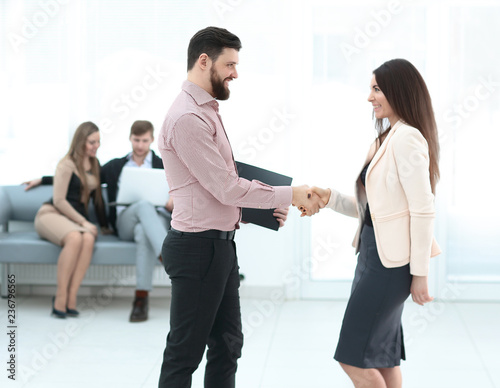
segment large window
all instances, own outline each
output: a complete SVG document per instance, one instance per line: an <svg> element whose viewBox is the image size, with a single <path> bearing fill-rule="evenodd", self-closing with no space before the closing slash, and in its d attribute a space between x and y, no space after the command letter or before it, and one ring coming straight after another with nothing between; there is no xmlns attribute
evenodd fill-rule
<svg viewBox="0 0 500 388"><path fill-rule="evenodd" d="M375 4L360 11L359 7L341 7L322 3L312 7L311 17L312 65L311 93L320 101L319 111L329 112L320 116L312 127L316 138L325 139L315 146L322 151L312 154L310 171L315 171L315 181L323 181L347 193L353 193L353 183L364 159L358 152L360 147L366 152L366 140L373 137L366 100L370 72L385 60L398 57L407 58L418 67L426 80L432 96L440 135L442 179L438 187L436 231L443 253L433 264L437 275L438 293L446 284L458 282L469 285L489 283L495 293L487 297L500 298L500 227L494 223L500 212L489 199L490 193L496 193L494 158L500 134L495 124L500 116L500 78L498 50L494 49L499 30L500 7L491 3L451 6L445 2L423 3L409 7L396 3L395 13L384 3ZM353 222L342 216L330 214L312 220L311 267L310 280L306 282L305 295L319 297L325 293L324 281L337 282L352 278L355 259L345 248L352 238ZM463 291L459 297L475 299L481 298L480 293ZM327 161L329 177L325 177L324 155L328 155ZM340 292L349 293L349 285L347 281ZM316 100L309 113L317 112L318 104ZM323 169L313 169L315 165L322 165Z"/></svg>
<svg viewBox="0 0 500 388"><path fill-rule="evenodd" d="M389 58L407 57L422 72L431 93L440 132L442 180L438 188L436 233L444 252L436 263L442 282L456 281L500 283L500 229L496 221L500 212L495 200L497 192L495 157L500 138L500 73L497 38L500 34L500 7L496 1L418 1L352 1L260 0L244 1L212 0L124 0L116 1L8 0L0 2L0 165L0 184L12 184L53 172L57 162L66 153L73 131L81 121L93 120L102 131L101 163L129 152L128 130L135 119L149 119L158 129L185 76L187 42L194 32L208 25L220 25L236 33L243 41L239 67L240 79L233 83L231 99L220 106L237 159L294 176L294 182L333 187L350 194L370 143L375 135L367 95L372 70ZM357 221L325 210L320 215L301 225L302 239L310 245L305 251L295 251L295 264L313 261L307 282L342 282L352 278L355 261L351 244Z"/></svg>

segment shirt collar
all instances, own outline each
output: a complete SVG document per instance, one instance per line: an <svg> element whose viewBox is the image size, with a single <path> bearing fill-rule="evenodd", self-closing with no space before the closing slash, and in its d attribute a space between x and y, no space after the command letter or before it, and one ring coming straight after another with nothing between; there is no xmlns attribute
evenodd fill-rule
<svg viewBox="0 0 500 388"><path fill-rule="evenodd" d="M150 150L147 155L144 161L146 163L152 163L152 150ZM127 156L127 161L133 160L132 159L133 152L130 152Z"/></svg>
<svg viewBox="0 0 500 388"><path fill-rule="evenodd" d="M192 97L199 106L203 105L208 103L218 109L218 102L205 90L196 84L188 80L185 80L182 85L182 89Z"/></svg>

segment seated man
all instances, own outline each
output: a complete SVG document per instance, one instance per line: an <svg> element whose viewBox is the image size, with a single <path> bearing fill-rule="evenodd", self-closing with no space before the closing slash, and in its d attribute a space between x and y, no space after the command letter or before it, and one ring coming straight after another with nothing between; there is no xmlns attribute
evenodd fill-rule
<svg viewBox="0 0 500 388"><path fill-rule="evenodd" d="M132 311L129 318L129 322L140 322L148 320L148 294L152 287L152 279L156 261L161 259L161 250L170 222L170 215L173 209L173 201L172 196L163 209L157 208L147 201L139 201L128 206L110 206L108 217L110 223L121 240L137 242L136 271L136 290ZM151 150L150 146L154 140L153 134L154 130L152 123L148 121L137 121L132 124L129 138L132 145L132 152L121 158L112 159L101 167L101 182L107 184L108 202L115 202L118 194L121 172L124 167L149 168L158 168L163 169L162 159ZM52 184L52 177L44 177L28 182L27 189L42 184Z"/></svg>

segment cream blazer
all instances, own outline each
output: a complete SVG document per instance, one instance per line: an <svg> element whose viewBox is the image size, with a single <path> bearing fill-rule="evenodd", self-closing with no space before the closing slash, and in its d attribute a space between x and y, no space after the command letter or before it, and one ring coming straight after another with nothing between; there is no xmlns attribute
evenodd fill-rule
<svg viewBox="0 0 500 388"><path fill-rule="evenodd" d="M433 228L435 215L434 204L434 196L431 189L429 171L429 156L427 143L420 131L399 120L390 131L380 148L377 141L372 144L363 167L370 161L366 176L366 191L359 177L355 184L355 196L348 196L332 189L330 199L326 206L340 213L359 218L359 226L354 239L353 244L358 254L361 230L364 223L366 204L370 203L370 209L378 252L383 265L388 268L399 267L410 263L410 273L419 276L428 276L430 258L442 253L433 235Z"/></svg>

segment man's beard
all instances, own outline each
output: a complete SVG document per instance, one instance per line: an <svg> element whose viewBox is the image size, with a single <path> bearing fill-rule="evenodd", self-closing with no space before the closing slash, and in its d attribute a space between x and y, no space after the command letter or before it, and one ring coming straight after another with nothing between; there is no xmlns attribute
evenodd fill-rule
<svg viewBox="0 0 500 388"><path fill-rule="evenodd" d="M213 66L212 66L210 70L210 79L213 93L216 99L221 100L226 100L230 97L230 92L228 88L226 88L224 84L224 80L220 79Z"/></svg>

